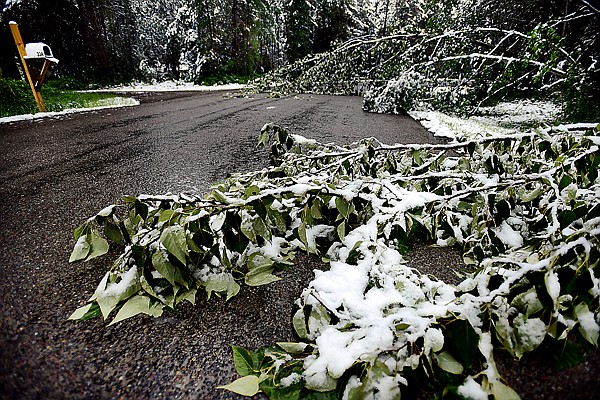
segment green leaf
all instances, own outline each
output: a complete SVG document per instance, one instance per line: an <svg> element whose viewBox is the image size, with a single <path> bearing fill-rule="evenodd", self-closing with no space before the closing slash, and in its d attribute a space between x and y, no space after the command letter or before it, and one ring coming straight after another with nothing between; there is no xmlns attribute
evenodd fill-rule
<svg viewBox="0 0 600 400"><path fill-rule="evenodd" d="M577 217L576 213L570 210L563 210L565 211L561 211L558 215L558 220L560 224L561 229L563 229L568 226L577 219Z"/></svg>
<svg viewBox="0 0 600 400"><path fill-rule="evenodd" d="M147 218L149 209L148 210L148 205L144 203L138 199L137 198L134 202L134 210L137 215L142 219L144 220Z"/></svg>
<svg viewBox="0 0 600 400"><path fill-rule="evenodd" d="M268 146L269 138L268 129L263 128L261 131L260 135L259 135L257 147L259 148Z"/></svg>
<svg viewBox="0 0 600 400"><path fill-rule="evenodd" d="M319 220L323 218L320 208L321 208L321 204L320 199L319 201L317 197L310 208L310 212L311 212L313 218Z"/></svg>
<svg viewBox="0 0 600 400"><path fill-rule="evenodd" d="M104 228L104 233L106 237L116 243L120 243L122 242L124 238L122 233L118 226L112 223L106 223L105 227Z"/></svg>
<svg viewBox="0 0 600 400"><path fill-rule="evenodd" d="M250 375L260 371L254 370L254 362L253 357L251 352L243 348L232 345L231 347L233 354L234 364L236 371L239 375L244 376Z"/></svg>
<svg viewBox="0 0 600 400"><path fill-rule="evenodd" d="M85 236L91 232L91 227L89 222L86 222L76 228L74 232L74 238L77 242L81 236Z"/></svg>
<svg viewBox="0 0 600 400"><path fill-rule="evenodd" d="M423 151L421 150L413 150L412 149L411 154L416 165L419 166L423 164L423 156L425 155Z"/></svg>
<svg viewBox="0 0 600 400"><path fill-rule="evenodd" d="M245 283L250 286L259 286L264 285L281 280L281 278L276 276L269 272L263 272L256 274L247 274L245 277Z"/></svg>
<svg viewBox="0 0 600 400"><path fill-rule="evenodd" d="M257 195L260 193L260 189L258 186L254 185L245 188L244 193L246 197L249 197Z"/></svg>
<svg viewBox="0 0 600 400"><path fill-rule="evenodd" d="M152 254L152 264L155 269L166 279L167 279L172 286L175 286L177 281L181 281L181 278L177 279L179 274L176 267L168 261L160 250L159 250Z"/></svg>
<svg viewBox="0 0 600 400"><path fill-rule="evenodd" d="M344 198L340 196L337 196L335 200L336 207L341 216L345 219L349 219L348 218L350 214L350 203Z"/></svg>
<svg viewBox="0 0 600 400"><path fill-rule="evenodd" d="M229 200L222 192L216 189L211 192L213 198L219 202L225 204L229 204L230 201Z"/></svg>
<svg viewBox="0 0 600 400"><path fill-rule="evenodd" d="M243 396L253 396L259 392L259 385L260 381L258 376L253 375L249 375L238 379L230 384L223 386L218 386L217 389L225 389Z"/></svg>
<svg viewBox="0 0 600 400"><path fill-rule="evenodd" d="M575 307L575 313L579 322L579 330L583 337L590 343L595 346L599 345L598 344L598 340L600 333L600 328L596 322L594 314L591 312L586 304L582 302Z"/></svg>
<svg viewBox="0 0 600 400"><path fill-rule="evenodd" d="M305 315L304 314L303 309L298 309L295 313L292 320L294 329L299 338L304 339L308 339L308 331L306 323Z"/></svg>
<svg viewBox="0 0 600 400"><path fill-rule="evenodd" d="M206 287L205 287L209 299L213 291L217 293L226 293L226 301L237 294L239 292L240 288L239 284L236 283L232 275L228 273L222 273L218 274L214 274L209 277L206 283Z"/></svg>
<svg viewBox="0 0 600 400"><path fill-rule="evenodd" d="M287 342L277 342L276 344L280 347L286 352L292 354L300 354L306 351L306 349L309 345L307 343Z"/></svg>
<svg viewBox="0 0 600 400"><path fill-rule="evenodd" d="M243 234L252 242L257 244L257 241L253 220L249 219L245 219L241 222L240 227L240 229Z"/></svg>
<svg viewBox="0 0 600 400"><path fill-rule="evenodd" d="M267 209L269 217L270 220L274 222L277 227L280 231L285 232L287 228L285 218L283 214L279 212L268 207Z"/></svg>
<svg viewBox="0 0 600 400"><path fill-rule="evenodd" d="M434 358L439 367L443 370L451 374L460 375L464 370L463 365L456 360L449 352L445 351L441 353L434 355Z"/></svg>
<svg viewBox="0 0 600 400"><path fill-rule="evenodd" d="M479 336L471 325L468 320L457 320L447 325L447 335L449 340L444 343L448 343L453 355L458 358L462 365L466 368L471 368L479 351L478 347L479 341Z"/></svg>
<svg viewBox="0 0 600 400"><path fill-rule="evenodd" d="M279 385L275 384L270 380L266 380L261 382L259 386L262 392L271 400L317 400L316 398L308 397L297 384L290 387L283 387ZM318 393L319 392L314 392L310 394ZM320 400L325 400L324 398Z"/></svg>
<svg viewBox="0 0 600 400"><path fill-rule="evenodd" d="M530 202L537 198L545 192L542 188L536 188L536 189L530 192L525 192L521 194L521 200L524 202Z"/></svg>
<svg viewBox="0 0 600 400"><path fill-rule="evenodd" d="M337 227L337 231L340 241L343 241L346 235L346 225L344 221L342 221Z"/></svg>
<svg viewBox="0 0 600 400"><path fill-rule="evenodd" d="M177 299L177 303L182 302L187 300L187 301L193 305L195 305L196 301L197 289L193 288L188 290L187 290L178 294Z"/></svg>
<svg viewBox="0 0 600 400"><path fill-rule="evenodd" d="M73 262L82 260L86 258L90 252L91 247L87 241L87 234L79 237L74 247L69 259L69 262Z"/></svg>
<svg viewBox="0 0 600 400"><path fill-rule="evenodd" d="M492 383L492 393L495 400L520 400L520 396L511 388L498 380L497 380Z"/></svg>
<svg viewBox="0 0 600 400"><path fill-rule="evenodd" d="M167 209L162 211L158 219L158 224L159 228L160 226L165 224L167 225L171 225L171 222L175 222L179 221L180 213L170 209Z"/></svg>
<svg viewBox="0 0 600 400"><path fill-rule="evenodd" d="M178 225L176 225L164 229L161 235L160 240L165 247L169 253L176 257L184 266L187 265L186 256L188 250L185 231L184 232L184 228Z"/></svg>
<svg viewBox="0 0 600 400"><path fill-rule="evenodd" d="M253 221L253 227L255 232L266 240L269 241L273 240L272 239L272 234L270 230L265 223L265 222L262 218L257 216Z"/></svg>
<svg viewBox="0 0 600 400"><path fill-rule="evenodd" d="M561 180L559 183L559 190L561 190L561 191L566 187L571 184L573 180L569 175L565 174L561 179Z"/></svg>
<svg viewBox="0 0 600 400"><path fill-rule="evenodd" d="M101 310L104 319L106 320L112 311L113 311L120 301L122 296L99 296L96 300Z"/></svg>
<svg viewBox="0 0 600 400"><path fill-rule="evenodd" d="M86 258L86 262L87 261L105 254L109 251L109 246L108 242L97 233L97 231L92 231L92 234L86 235L89 245L90 243L90 250Z"/></svg>
<svg viewBox="0 0 600 400"><path fill-rule="evenodd" d="M69 320L82 320L83 317L90 311L92 307L95 303L90 303L79 308L68 317Z"/></svg>
<svg viewBox="0 0 600 400"><path fill-rule="evenodd" d="M306 232L306 226L304 222L300 224L300 225L298 228L298 235L300 239L304 245L307 251L308 251L308 244Z"/></svg>
<svg viewBox="0 0 600 400"><path fill-rule="evenodd" d="M139 314L144 314L156 317L162 315L162 307L151 307L149 298L141 295L137 295L132 297L122 306L113 320L109 325L113 325L121 321Z"/></svg>

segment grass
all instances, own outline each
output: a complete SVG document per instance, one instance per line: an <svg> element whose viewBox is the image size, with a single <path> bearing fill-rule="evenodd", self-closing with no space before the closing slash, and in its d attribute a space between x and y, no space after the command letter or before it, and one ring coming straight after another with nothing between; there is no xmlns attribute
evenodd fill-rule
<svg viewBox="0 0 600 400"><path fill-rule="evenodd" d="M132 104L131 100L108 93L82 93L72 89L79 89L81 85L73 84L73 80L55 80L47 82L43 87L41 91L47 111L52 112L62 111L66 109L81 108L89 108L115 105ZM38 110L29 85L23 81L6 78L0 78L0 117L3 117L26 114L35 114Z"/></svg>

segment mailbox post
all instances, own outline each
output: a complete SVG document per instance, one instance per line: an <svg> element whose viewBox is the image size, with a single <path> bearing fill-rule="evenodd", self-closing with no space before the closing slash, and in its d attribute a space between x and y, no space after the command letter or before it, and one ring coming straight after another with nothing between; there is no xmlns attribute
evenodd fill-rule
<svg viewBox="0 0 600 400"><path fill-rule="evenodd" d="M58 59L54 58L50 47L42 43L29 43L24 45L17 23L10 20L9 25L23 65L24 70L38 108L39 112L46 112L46 108L40 91L50 65L58 63ZM42 60L43 64L39 76L35 82L32 78L30 69L27 63L28 60Z"/></svg>

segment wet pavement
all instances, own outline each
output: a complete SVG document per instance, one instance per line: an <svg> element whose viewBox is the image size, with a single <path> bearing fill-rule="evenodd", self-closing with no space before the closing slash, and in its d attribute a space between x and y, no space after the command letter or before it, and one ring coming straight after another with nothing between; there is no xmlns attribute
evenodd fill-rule
<svg viewBox="0 0 600 400"><path fill-rule="evenodd" d="M138 94L141 106L80 113L0 125L0 397L10 399L225 399L238 397L215 387L235 379L229 344L253 348L293 338L290 324L292 304L320 264L301 256L297 267L286 274L283 280L260 288L243 288L238 296L226 303L215 297L209 301L201 294L195 307L189 306L157 319L138 317L110 327L98 319L82 323L66 322L70 313L85 302L111 264L110 256L84 264L67 263L74 242L72 232L77 225L121 196L173 192L200 193L229 173L266 167L268 154L254 148L262 125L273 121L299 134L325 142L347 143L372 135L386 143L422 143L436 140L409 117L363 113L361 97L303 95L279 98L257 95L250 97L231 97L219 92Z"/></svg>

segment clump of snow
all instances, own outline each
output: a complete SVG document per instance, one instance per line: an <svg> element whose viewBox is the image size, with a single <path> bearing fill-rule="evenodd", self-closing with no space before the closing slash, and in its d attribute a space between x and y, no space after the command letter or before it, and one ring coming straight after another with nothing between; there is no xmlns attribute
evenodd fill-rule
<svg viewBox="0 0 600 400"><path fill-rule="evenodd" d="M121 275L121 280L117 283L108 283L105 289L97 292L98 297L105 297L109 296L114 297L120 296L125 293L130 286L134 283L138 276L137 267L134 265L127 271ZM102 286L100 284L99 288Z"/></svg>
<svg viewBox="0 0 600 400"><path fill-rule="evenodd" d="M497 236L507 247L512 248L520 248L523 244L523 238L519 232L514 230L506 221L503 221L501 227L494 229Z"/></svg>
<svg viewBox="0 0 600 400"><path fill-rule="evenodd" d="M303 376L295 372L281 379L280 382L281 386L285 388L295 384L301 381L302 377Z"/></svg>
<svg viewBox="0 0 600 400"><path fill-rule="evenodd" d="M482 388L473 378L474 377L469 376L462 385L458 388L457 392L466 399L473 400L488 400L488 394Z"/></svg>

